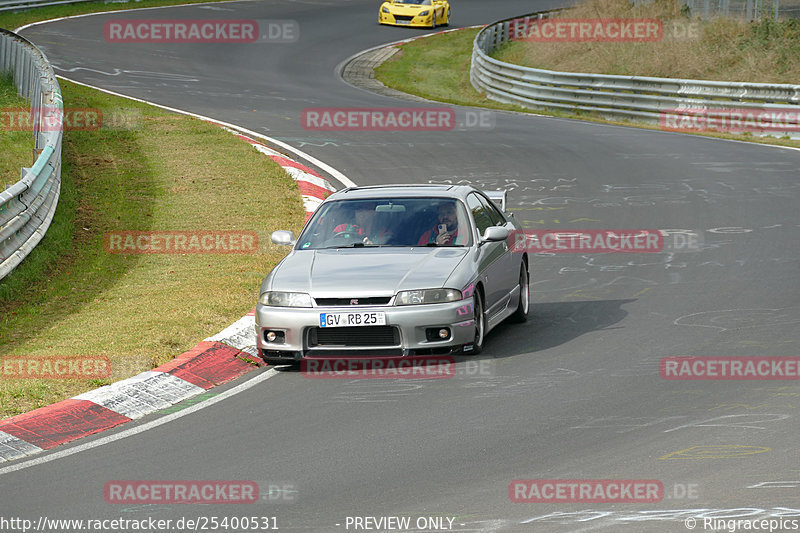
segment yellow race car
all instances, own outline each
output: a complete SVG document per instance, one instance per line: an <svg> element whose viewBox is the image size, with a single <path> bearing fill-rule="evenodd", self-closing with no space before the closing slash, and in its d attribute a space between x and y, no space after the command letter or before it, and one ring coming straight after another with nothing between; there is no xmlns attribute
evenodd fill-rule
<svg viewBox="0 0 800 533"><path fill-rule="evenodd" d="M387 0L380 6L378 21L381 24L409 26L434 28L438 25L450 25L450 5L448 0Z"/></svg>

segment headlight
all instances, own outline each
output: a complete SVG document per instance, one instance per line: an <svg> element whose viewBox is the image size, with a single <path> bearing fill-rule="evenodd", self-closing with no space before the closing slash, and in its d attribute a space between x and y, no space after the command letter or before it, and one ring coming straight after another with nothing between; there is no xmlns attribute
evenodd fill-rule
<svg viewBox="0 0 800 533"><path fill-rule="evenodd" d="M382 12L385 13L390 13L390 11L386 6L382 6L381 9Z"/></svg>
<svg viewBox="0 0 800 533"><path fill-rule="evenodd" d="M421 12L417 15L420 16L425 16L429 15L430 11L428 10Z"/></svg>
<svg viewBox="0 0 800 533"><path fill-rule="evenodd" d="M460 291L453 289L426 289L422 290L402 291L398 293L395 301L395 305L404 305L431 304L457 301L462 299L462 295Z"/></svg>
<svg viewBox="0 0 800 533"><path fill-rule="evenodd" d="M266 306L285 307L312 307L311 297L306 293L269 291L264 293L263 293L259 299L259 303Z"/></svg>

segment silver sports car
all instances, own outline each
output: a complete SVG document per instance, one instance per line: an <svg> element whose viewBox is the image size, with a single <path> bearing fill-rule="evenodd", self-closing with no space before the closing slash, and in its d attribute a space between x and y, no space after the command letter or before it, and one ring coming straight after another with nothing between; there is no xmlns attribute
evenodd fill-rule
<svg viewBox="0 0 800 533"><path fill-rule="evenodd" d="M330 196L321 204L296 240L290 231L274 231L271 241L294 248L268 275L262 283L256 314L256 331L260 355L269 364L292 364L306 357L343 356L378 357L481 352L486 333L506 318L525 322L529 306L529 261L526 253L513 251L507 243L511 232L523 230L511 214L505 212L505 190L486 193L469 186L431 185L349 187Z"/></svg>

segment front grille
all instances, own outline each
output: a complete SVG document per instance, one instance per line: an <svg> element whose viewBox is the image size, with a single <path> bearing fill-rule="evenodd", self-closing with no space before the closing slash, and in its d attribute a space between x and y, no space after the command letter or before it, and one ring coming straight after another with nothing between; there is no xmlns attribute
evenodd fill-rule
<svg viewBox="0 0 800 533"><path fill-rule="evenodd" d="M398 21L411 21L414 17L414 15L394 15L395 19Z"/></svg>
<svg viewBox="0 0 800 533"><path fill-rule="evenodd" d="M326 328L314 327L309 329L308 347L324 346L337 347L361 347L384 346L400 346L400 335L396 326L383 326L340 327Z"/></svg>
<svg viewBox="0 0 800 533"><path fill-rule="evenodd" d="M368 298L315 298L316 306L364 306L387 305L392 297L370 297Z"/></svg>
<svg viewBox="0 0 800 533"><path fill-rule="evenodd" d="M318 359L330 358L333 359L341 358L354 359L368 359L384 357L394 357L403 356L403 349L398 347L390 348L371 348L368 350L360 350L353 348L342 348L334 350L327 348L321 348L311 348L306 351L306 355Z"/></svg>

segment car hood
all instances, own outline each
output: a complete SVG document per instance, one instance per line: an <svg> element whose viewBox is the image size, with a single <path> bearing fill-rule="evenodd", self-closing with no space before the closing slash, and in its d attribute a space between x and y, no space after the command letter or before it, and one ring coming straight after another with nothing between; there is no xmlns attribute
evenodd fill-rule
<svg viewBox="0 0 800 533"><path fill-rule="evenodd" d="M395 14L406 15L415 15L422 11L426 9L431 9L434 7L430 5L423 6L421 5L401 5L393 4L388 6L391 13Z"/></svg>
<svg viewBox="0 0 800 533"><path fill-rule="evenodd" d="M368 297L391 296L400 290L406 290L443 287L455 269L467 254L468 248L400 248L396 249L382 248L364 249L297 250L288 256L270 273L262 289L267 290L305 292L315 297Z"/></svg>

